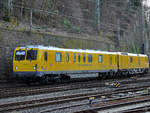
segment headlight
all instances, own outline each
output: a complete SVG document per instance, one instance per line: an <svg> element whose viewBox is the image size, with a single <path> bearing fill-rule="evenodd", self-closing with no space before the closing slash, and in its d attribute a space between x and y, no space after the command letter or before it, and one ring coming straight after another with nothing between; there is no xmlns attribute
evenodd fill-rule
<svg viewBox="0 0 150 113"><path fill-rule="evenodd" d="M16 70L19 68L16 66L15 69Z"/></svg>
<svg viewBox="0 0 150 113"><path fill-rule="evenodd" d="M33 70L36 70L36 68L37 67L33 66Z"/></svg>

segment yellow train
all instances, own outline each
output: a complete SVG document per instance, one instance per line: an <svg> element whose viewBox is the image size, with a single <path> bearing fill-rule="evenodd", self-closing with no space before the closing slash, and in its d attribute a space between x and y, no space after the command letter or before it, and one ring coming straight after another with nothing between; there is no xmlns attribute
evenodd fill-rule
<svg viewBox="0 0 150 113"><path fill-rule="evenodd" d="M147 55L139 54L124 53L118 52L108 52L93 50L71 49L66 49L54 47L34 46L28 46L24 47L17 47L14 52L13 63L13 76L16 77L20 77L24 79L29 82L38 81L45 83L47 83L51 81L59 81L65 79L70 79L72 74L76 74L75 77L80 77L80 74L86 74L84 75L91 73L96 73L100 77L105 78L109 76L119 76L117 75L125 76L131 74L147 73L149 68L149 62L148 57Z"/></svg>

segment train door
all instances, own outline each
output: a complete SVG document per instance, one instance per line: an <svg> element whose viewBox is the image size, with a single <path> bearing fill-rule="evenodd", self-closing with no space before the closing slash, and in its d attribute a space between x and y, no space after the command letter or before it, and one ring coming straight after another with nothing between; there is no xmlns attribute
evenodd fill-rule
<svg viewBox="0 0 150 113"><path fill-rule="evenodd" d="M140 56L138 54L138 66L140 69Z"/></svg>
<svg viewBox="0 0 150 113"><path fill-rule="evenodd" d="M44 53L44 58L43 69L46 70L47 70L47 66L49 65L47 65L48 59L48 54L46 50Z"/></svg>
<svg viewBox="0 0 150 113"><path fill-rule="evenodd" d="M26 60L26 50L16 50L14 54L13 66L15 67L14 70L15 72L16 70L19 71L17 70L22 71L27 71L26 66L27 65Z"/></svg>
<svg viewBox="0 0 150 113"><path fill-rule="evenodd" d="M24 64L23 65L23 69L24 67L25 71L37 71L37 50L31 49L32 50L27 50L26 55L26 60Z"/></svg>
<svg viewBox="0 0 150 113"><path fill-rule="evenodd" d="M109 64L112 69L112 55L110 55L109 60Z"/></svg>
<svg viewBox="0 0 150 113"><path fill-rule="evenodd" d="M119 55L117 55L117 68L119 69L120 68L119 65L120 65L119 62Z"/></svg>

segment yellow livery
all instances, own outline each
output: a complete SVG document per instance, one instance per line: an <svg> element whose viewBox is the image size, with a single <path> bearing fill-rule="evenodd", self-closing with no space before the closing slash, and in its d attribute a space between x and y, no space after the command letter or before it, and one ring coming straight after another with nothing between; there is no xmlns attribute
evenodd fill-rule
<svg viewBox="0 0 150 113"><path fill-rule="evenodd" d="M105 78L109 76L117 76L121 74L122 74L122 76L130 74L132 74L147 73L148 71L149 66L148 59L147 55L137 54L126 53L114 52L108 52L93 50L71 49L66 49L53 47L35 46L27 46L25 47L17 47L14 52L13 63L13 73L14 77L20 77L24 79L29 82L36 81L49 82L49 81L66 79L70 79L72 74L77 74L79 75L75 75L80 77L79 74L83 74L96 73L101 77Z"/></svg>

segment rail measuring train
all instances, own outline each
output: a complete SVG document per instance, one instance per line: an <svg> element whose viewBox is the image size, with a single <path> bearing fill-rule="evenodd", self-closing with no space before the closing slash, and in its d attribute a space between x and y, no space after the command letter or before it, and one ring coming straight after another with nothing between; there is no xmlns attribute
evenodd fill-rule
<svg viewBox="0 0 150 113"><path fill-rule="evenodd" d="M125 76L130 74L134 74L147 73L149 68L149 64L148 57L147 55L139 54L124 53L118 52L109 52L94 50L71 49L67 49L54 47L34 46L30 45L32 46L21 47L17 47L14 52L13 63L13 76L15 77L19 77L23 79L28 82L33 82L38 81L43 83L47 83L51 81L59 81L65 79L69 79L71 78L71 74L78 74L75 76L80 77L80 74L82 74L97 73L100 78L105 78L109 76L111 77L121 75L121 76Z"/></svg>

